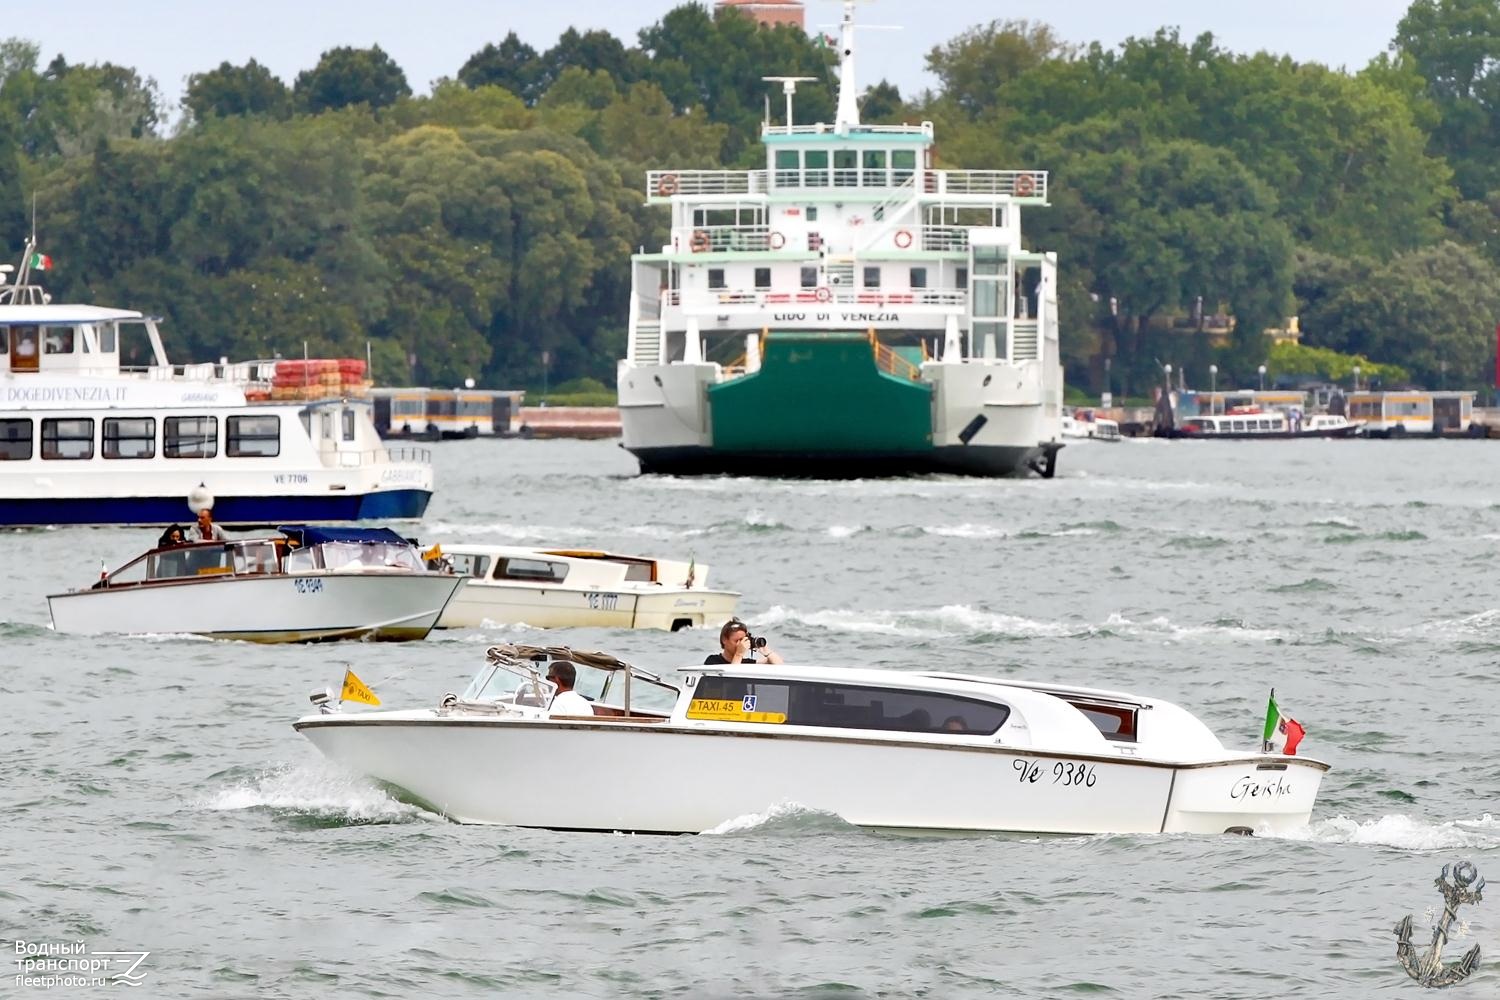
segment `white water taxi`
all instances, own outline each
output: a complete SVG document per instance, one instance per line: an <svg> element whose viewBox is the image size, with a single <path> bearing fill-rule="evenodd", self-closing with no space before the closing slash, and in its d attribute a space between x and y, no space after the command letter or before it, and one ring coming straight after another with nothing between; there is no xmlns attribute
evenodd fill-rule
<svg viewBox="0 0 1500 1000"><path fill-rule="evenodd" d="M1183 421L1175 436L1184 438L1235 439L1342 438L1356 435L1361 430L1362 422L1352 422L1342 415L1288 413L1281 410L1263 410L1258 407L1241 407L1224 414L1194 416Z"/></svg>
<svg viewBox="0 0 1500 1000"><path fill-rule="evenodd" d="M1109 442L1118 442L1122 440L1119 424L1113 419L1101 416L1093 410L1081 407L1069 413L1065 413L1062 418L1061 436L1068 438Z"/></svg>
<svg viewBox="0 0 1500 1000"><path fill-rule="evenodd" d="M321 711L294 724L328 758L397 790L397 794L460 822L599 831L698 833L786 802L836 814L851 823L869 827L1063 834L1286 831L1307 824L1327 763L1299 756L1225 749L1203 723L1175 704L1131 694L947 673L758 664L685 668L681 688L606 654L500 645L467 688L431 709L343 713L326 691L312 697ZM551 715L547 663L562 660L580 666L578 690L592 699L591 715ZM538 760L561 780L536 781Z"/></svg>
<svg viewBox="0 0 1500 1000"><path fill-rule="evenodd" d="M8 283L9 265L0 266L0 526L63 524L168 524L192 517L180 498L200 484L216 495L215 520L224 525L271 525L296 521L420 518L433 492L433 469L426 449L387 449L376 431L368 400L342 397L311 402L248 402L245 386L272 377L276 362L174 366L168 362L155 319L133 310L55 303L28 275L36 244L29 241L19 269ZM137 347L146 365L133 368L128 359ZM126 342L144 331L145 342Z"/></svg>
<svg viewBox="0 0 1500 1000"><path fill-rule="evenodd" d="M359 638L388 641L421 640L432 629L463 579L451 574L427 570L415 545L386 528L282 527L276 536L157 547L105 575L91 587L47 597L54 630L69 633L190 633L216 638L274 643Z"/></svg>
<svg viewBox="0 0 1500 1000"><path fill-rule="evenodd" d="M708 565L587 550L553 550L478 544L440 542L443 557L466 582L437 623L442 628L525 623L537 627L586 627L678 629L718 624L733 616L740 595L733 591L708 589Z"/></svg>

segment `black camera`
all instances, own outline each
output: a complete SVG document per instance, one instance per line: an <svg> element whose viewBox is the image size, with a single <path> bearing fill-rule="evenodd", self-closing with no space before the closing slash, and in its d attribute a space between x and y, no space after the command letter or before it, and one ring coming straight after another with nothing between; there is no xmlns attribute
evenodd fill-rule
<svg viewBox="0 0 1500 1000"><path fill-rule="evenodd" d="M747 638L749 643L749 649L754 650L764 648L767 644L767 640L763 637L755 637L747 634Z"/></svg>

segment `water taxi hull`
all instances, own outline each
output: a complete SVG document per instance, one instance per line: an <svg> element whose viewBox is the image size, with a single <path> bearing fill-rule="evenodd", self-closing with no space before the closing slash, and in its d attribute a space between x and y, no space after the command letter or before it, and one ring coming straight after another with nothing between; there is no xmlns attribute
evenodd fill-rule
<svg viewBox="0 0 1500 1000"><path fill-rule="evenodd" d="M388 641L422 640L434 626L463 580L450 575L397 573L329 573L242 575L174 580L85 590L47 597L55 631L79 634L124 633L183 633L267 643L307 642L354 638Z"/></svg>
<svg viewBox="0 0 1500 1000"><path fill-rule="evenodd" d="M739 595L735 592L657 588L648 593L520 586L469 579L449 604L437 626L441 628L481 627L490 624L498 625L521 624L542 628L587 627L677 630L686 627L716 626L734 614Z"/></svg>
<svg viewBox="0 0 1500 1000"><path fill-rule="evenodd" d="M431 712L392 712L344 717L309 716L294 724L323 754L456 821L562 829L664 833L698 833L790 803L834 814L865 827L1067 834L1256 831L1281 833L1307 824L1326 764L1305 758L1258 755L1180 764L987 745L957 746L911 740L868 738L854 740L802 734L739 734L638 719L510 720L440 716ZM534 781L536 760L570 777L563 784Z"/></svg>

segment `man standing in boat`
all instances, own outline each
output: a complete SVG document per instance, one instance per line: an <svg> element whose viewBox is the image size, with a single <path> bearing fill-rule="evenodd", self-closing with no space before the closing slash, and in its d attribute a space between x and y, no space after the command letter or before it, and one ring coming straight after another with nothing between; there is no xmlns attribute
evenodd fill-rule
<svg viewBox="0 0 1500 1000"><path fill-rule="evenodd" d="M213 522L211 508L206 506L199 508L196 525L191 530L190 541L221 541L226 540L226 536L222 528Z"/></svg>
<svg viewBox="0 0 1500 1000"><path fill-rule="evenodd" d="M766 639L751 636L747 625L733 617L720 629L721 652L709 655L704 661L704 665L729 665L756 662L754 654L758 649L762 663L781 664L783 659L766 645Z"/></svg>

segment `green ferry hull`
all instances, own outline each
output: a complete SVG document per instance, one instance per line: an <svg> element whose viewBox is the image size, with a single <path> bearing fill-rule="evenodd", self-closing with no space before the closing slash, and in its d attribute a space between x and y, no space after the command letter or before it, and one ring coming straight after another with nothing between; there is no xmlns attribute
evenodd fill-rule
<svg viewBox="0 0 1500 1000"><path fill-rule="evenodd" d="M868 335L849 333L776 333L765 336L761 366L754 373L706 387L712 442L710 446L631 447L644 472L672 474L728 474L831 478L889 477L923 473L952 473L983 476L1051 475L1057 445L934 445L934 386L926 381L881 369Z"/></svg>

